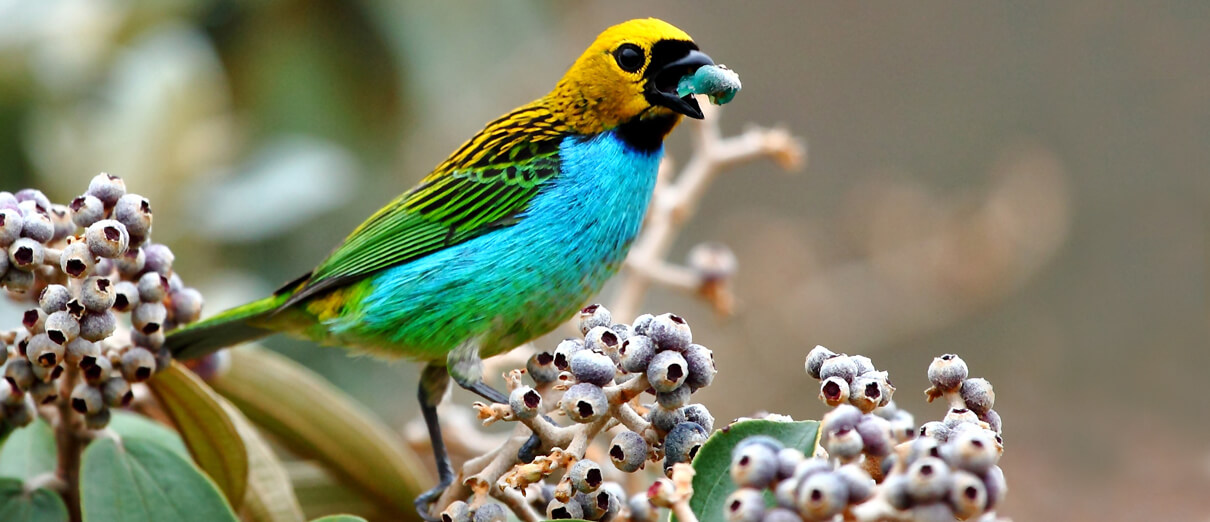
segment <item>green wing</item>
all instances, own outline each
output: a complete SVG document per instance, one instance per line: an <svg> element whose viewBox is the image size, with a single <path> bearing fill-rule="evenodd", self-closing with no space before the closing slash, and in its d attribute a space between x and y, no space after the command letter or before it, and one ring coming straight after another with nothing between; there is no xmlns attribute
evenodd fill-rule
<svg viewBox="0 0 1210 522"><path fill-rule="evenodd" d="M282 308L331 288L345 285L386 268L410 261L493 230L513 224L544 183L559 173L558 147L563 133L550 126L534 126L534 116L544 114L531 108L522 108L494 122L462 147L417 186L378 211L349 235L335 251L307 277L282 289L295 291Z"/></svg>

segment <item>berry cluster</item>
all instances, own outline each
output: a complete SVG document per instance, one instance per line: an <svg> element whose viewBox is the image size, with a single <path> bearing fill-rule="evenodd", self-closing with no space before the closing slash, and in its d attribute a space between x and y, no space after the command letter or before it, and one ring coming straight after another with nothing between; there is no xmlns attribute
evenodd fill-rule
<svg viewBox="0 0 1210 522"><path fill-rule="evenodd" d="M725 501L725 517L735 521L827 521L843 515L847 521L906 520L920 521L997 520L993 510L1006 491L1003 471L996 465L1003 450L999 417L992 409L994 394L986 379L968 379L966 364L954 354L936 358L927 373L933 386L926 392L930 399L945 396L951 407L943 420L925 423L916 434L909 414L894 407L887 392L894 392L884 372L875 371L867 357L839 355L819 346L806 357L807 372L823 382L819 399L835 407L821 420L819 446L814 459L771 438L759 435L743 440L733 451L730 471L732 480L740 487ZM777 505L766 507L762 490L771 490Z"/></svg>
<svg viewBox="0 0 1210 522"><path fill-rule="evenodd" d="M103 173L92 179L86 192L67 205L52 204L42 192L30 188L16 193L0 192L0 245L7 253L0 257L0 282L13 299L34 305L22 314L21 328L0 332L0 363L7 386L0 385L0 421L21 427L32 421L36 406L58 402L61 393L68 396L71 408L83 415L87 427L98 430L109 424L109 408L123 406L132 401L131 384L144 381L168 364L172 357L163 346L166 331L199 318L203 299L197 290L186 287L172 269L174 255L167 246L150 242L152 214L148 199L128 192L121 178ZM126 313L129 325L118 317Z"/></svg>
<svg viewBox="0 0 1210 522"><path fill-rule="evenodd" d="M606 307L593 304L580 311L579 326L583 337L564 340L552 351L537 353L529 359L526 370L534 386L522 384L519 370L509 376L509 405L477 405L484 420L520 421L535 434L546 454L519 465L499 479L504 485L523 489L560 469L566 470L559 484L536 496L537 508L551 518L614 520L624 508L628 520L656 516L644 493L630 498L620 485L606 480L608 474L633 473L643 469L648 461L661 461L666 474L677 464L691 461L714 427L714 418L702 404L690 404L691 393L712 383L716 370L711 350L693 342L691 329L683 318L674 314L642 315L630 324L615 323ZM609 437L608 447L598 458L612 463L612 471L584 456L588 446L599 433ZM478 511L464 510L459 503L444 511L448 521L478 519ZM556 424L551 416L564 416L571 422L565 425ZM652 401L640 402L646 392Z"/></svg>

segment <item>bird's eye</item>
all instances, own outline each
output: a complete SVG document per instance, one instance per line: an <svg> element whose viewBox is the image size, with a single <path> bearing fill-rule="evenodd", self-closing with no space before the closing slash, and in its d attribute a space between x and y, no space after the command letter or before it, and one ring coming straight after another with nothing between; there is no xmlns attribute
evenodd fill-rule
<svg viewBox="0 0 1210 522"><path fill-rule="evenodd" d="M613 53L616 61L621 68L628 72L636 72L641 69L645 61L643 51L636 45L627 43L616 49Z"/></svg>

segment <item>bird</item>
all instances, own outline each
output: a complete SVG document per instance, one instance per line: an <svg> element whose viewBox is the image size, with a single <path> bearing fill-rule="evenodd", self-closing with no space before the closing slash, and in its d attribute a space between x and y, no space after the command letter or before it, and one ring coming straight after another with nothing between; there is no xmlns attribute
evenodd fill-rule
<svg viewBox="0 0 1210 522"><path fill-rule="evenodd" d="M693 95L678 95L678 81L713 62L684 31L660 19L634 19L606 28L578 58L549 93L494 120L453 152L415 186L376 212L350 233L315 269L281 287L272 295L171 332L164 343L177 359L190 360L229 346L281 332L349 350L423 362L418 397L437 461L439 484L416 499L417 509L428 519L428 507L452 482L454 474L445 449L436 410L451 381L487 400L507 404L507 396L484 383L481 359L513 349L549 332L573 316L618 271L639 232L655 186L664 140L684 116L701 120L703 112Z"/></svg>

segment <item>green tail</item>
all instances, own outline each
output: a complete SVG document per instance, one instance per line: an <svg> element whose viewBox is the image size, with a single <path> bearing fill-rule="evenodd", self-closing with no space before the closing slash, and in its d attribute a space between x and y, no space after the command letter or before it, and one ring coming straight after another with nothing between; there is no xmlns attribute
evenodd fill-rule
<svg viewBox="0 0 1210 522"><path fill-rule="evenodd" d="M290 293L283 293L225 311L215 316L173 331L168 334L165 343L175 358L185 360L197 358L214 352L220 349L244 342L251 341L275 333L275 330L265 327L253 326L257 323L261 324L288 299Z"/></svg>

